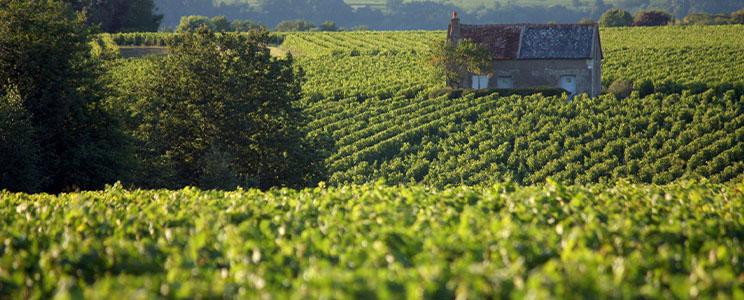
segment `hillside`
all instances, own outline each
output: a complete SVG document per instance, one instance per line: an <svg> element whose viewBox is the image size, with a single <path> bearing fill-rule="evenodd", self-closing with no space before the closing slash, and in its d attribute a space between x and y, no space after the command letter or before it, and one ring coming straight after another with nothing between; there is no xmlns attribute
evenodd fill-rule
<svg viewBox="0 0 744 300"><path fill-rule="evenodd" d="M306 97L299 104L307 114L309 134L326 146L327 181L332 184L361 183L383 180L391 184L412 182L441 187L460 184L477 185L509 180L522 184L542 183L548 176L567 183L613 182L621 178L640 183L668 183L683 178L708 178L716 183L740 179L744 170L744 92L744 26L681 27L604 29L601 33L604 53L603 81L605 88L616 79L653 83L650 90L637 91L622 101L609 94L593 99L580 97L568 102L567 98L535 95L527 97L468 92L462 95L436 91L444 87L428 63L428 46L442 41L445 33L438 31L304 33L279 34L282 38L281 49L293 54L307 76L302 90Z"/></svg>
<svg viewBox="0 0 744 300"><path fill-rule="evenodd" d="M603 80L606 86L616 79L651 80L657 93L641 96L637 93L621 101L608 94L595 99L579 98L572 101L559 97L504 97L467 92L464 96L430 94L442 83L431 76L432 71L426 61L427 45L443 40L444 32L391 32L289 34L281 47L299 55L298 61L307 73L305 109L309 116L311 133L335 141L328 161L330 183L360 183L383 179L390 183L418 182L436 186L463 184L485 184L507 179L526 184L543 182L547 177L578 183L611 181L624 177L635 182L664 183L687 177L707 177L716 182L727 182L744 172L743 74L744 26L606 29L602 31L605 59Z"/></svg>
<svg viewBox="0 0 744 300"><path fill-rule="evenodd" d="M199 28L196 33L146 33L97 34L69 7L58 1L0 1L0 252L0 299L683 299L744 299L744 25L602 29L605 62L601 96L591 98L582 93L569 99L560 89L458 90L448 88L432 64L432 46L443 43L444 31L336 32L293 33L257 31L226 33ZM511 83L495 69L497 86L521 86L543 73L553 73L538 84L577 83L582 73L597 73L597 30L581 29L591 40L563 26L526 33L532 26L511 26L520 58L572 59L530 68ZM539 44L553 53L568 44L580 44L593 55L531 56L534 34L561 41ZM170 4L212 6L212 2L167 0ZM305 14L304 7L276 5L275 9ZM475 59L481 49L458 49ZM476 33L491 37L492 26Z"/></svg>

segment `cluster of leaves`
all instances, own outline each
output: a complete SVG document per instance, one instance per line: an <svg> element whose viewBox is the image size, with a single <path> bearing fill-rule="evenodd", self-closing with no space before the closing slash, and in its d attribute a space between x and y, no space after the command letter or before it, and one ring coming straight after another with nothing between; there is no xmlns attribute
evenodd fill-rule
<svg viewBox="0 0 744 300"><path fill-rule="evenodd" d="M217 16L210 18L203 16L191 15L193 16L183 16L180 21L178 27L176 28L176 32L196 32L200 27L205 26L209 28L210 30L218 32L244 32L254 30L266 30L265 26L259 23L253 22L249 20L234 20L231 22L224 16Z"/></svg>
<svg viewBox="0 0 744 300"><path fill-rule="evenodd" d="M330 189L205 191L189 188L178 191L156 190L127 191L117 186L97 192L50 195L0 194L0 298L84 297L89 298L356 298L361 297L427 299L480 298L635 298L658 299L681 298L743 298L744 249L741 242L744 229L744 185L725 186L702 183L680 183L668 186L638 186L625 184L591 187L564 186L550 182L544 187L517 187L507 184L484 188L461 187L443 190L414 187L350 186Z"/></svg>
<svg viewBox="0 0 744 300"><path fill-rule="evenodd" d="M312 146L304 144L302 112L292 104L300 97L301 76L293 70L293 58L278 59L271 56L268 47L269 35L262 31L252 31L246 34L217 34L202 27L198 33L180 35L177 43L170 47L170 55L131 62L125 61L113 64L110 73L112 79L110 87L119 96L109 102L126 116L126 129L136 141L136 158L140 171L133 174L132 182L141 187L178 187L194 185L206 188L234 188L239 185L266 188L277 185L298 186L306 184L307 176L315 166Z"/></svg>
<svg viewBox="0 0 744 300"><path fill-rule="evenodd" d="M71 4L73 8L84 13L88 24L98 26L105 32L126 32L149 31L157 31L160 25L163 15L156 14L155 0L61 0L64 2Z"/></svg>
<svg viewBox="0 0 744 300"><path fill-rule="evenodd" d="M712 14L701 12L694 12L687 15L681 20L674 21L673 16L663 11L654 10L648 11L638 11L635 16L625 10L614 8L607 11L600 17L599 22L600 26L609 27L642 26L659 26L676 24L693 25L713 25L736 24L744 24L744 8L729 14L722 13L716 14Z"/></svg>
<svg viewBox="0 0 744 300"><path fill-rule="evenodd" d="M123 176L122 167L127 162L126 139L118 128L118 123L101 104L106 94L99 77L102 71L99 67L99 60L91 56L90 29L85 26L85 21L68 6L58 1L40 1L0 0L0 112L0 154L0 187L23 191L58 191L79 188L98 188ZM107 52L100 47L98 55L103 56Z"/></svg>
<svg viewBox="0 0 744 300"><path fill-rule="evenodd" d="M448 86L459 88L467 88L462 79L469 74L492 75L493 69L493 63L490 51L484 47L470 40L465 39L455 44L448 42L432 49L431 62L434 67L446 81Z"/></svg>
<svg viewBox="0 0 744 300"><path fill-rule="evenodd" d="M118 180L144 187L173 188L191 185L209 188L300 186L315 178L316 160L312 146L306 145L302 128L302 112L293 105L300 96L301 73L295 71L292 58L276 59L269 54L270 37L264 30L240 34L218 34L203 28L197 33L184 34L173 38L169 46L170 55L120 67L120 60L108 62L119 57L118 48L110 34L94 36L82 17L69 6L59 1L0 0L0 151L0 187L15 191L52 192L99 188Z"/></svg>
<svg viewBox="0 0 744 300"><path fill-rule="evenodd" d="M174 45L180 41L181 34L177 34L165 32L138 32L134 33L103 34L100 36L110 36L117 45L122 46L163 46ZM270 33L269 35L271 44L276 44L280 43L284 36L280 34ZM238 33L225 33L228 35L244 35L249 36L251 32L242 32Z"/></svg>
<svg viewBox="0 0 744 300"><path fill-rule="evenodd" d="M331 21L324 21L318 26L307 20L297 19L299 20L286 20L278 23L274 30L281 32L292 32L315 31L335 31L339 30L335 23Z"/></svg>

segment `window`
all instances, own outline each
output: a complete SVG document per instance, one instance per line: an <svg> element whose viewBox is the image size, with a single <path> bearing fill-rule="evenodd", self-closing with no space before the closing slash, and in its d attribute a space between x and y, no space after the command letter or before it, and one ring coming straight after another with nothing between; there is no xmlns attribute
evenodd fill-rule
<svg viewBox="0 0 744 300"><path fill-rule="evenodd" d="M575 95L577 91L576 86L576 76L572 75L567 75L565 76L561 76L560 81L560 87L568 92L571 96Z"/></svg>
<svg viewBox="0 0 744 300"><path fill-rule="evenodd" d="M497 88L502 89L512 89L513 87L513 80L511 76L501 76L497 77Z"/></svg>
<svg viewBox="0 0 744 300"><path fill-rule="evenodd" d="M472 78L472 88L475 89L480 89L487 88L489 83L489 80L488 75L473 75Z"/></svg>

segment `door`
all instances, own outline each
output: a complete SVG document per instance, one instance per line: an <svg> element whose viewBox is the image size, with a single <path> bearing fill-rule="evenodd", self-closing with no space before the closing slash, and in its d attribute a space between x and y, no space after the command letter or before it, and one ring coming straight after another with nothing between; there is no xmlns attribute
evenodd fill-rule
<svg viewBox="0 0 744 300"><path fill-rule="evenodd" d="M576 76L572 75L567 75L569 76L561 76L560 81L560 87L565 90L571 95L575 95L577 90L576 89Z"/></svg>

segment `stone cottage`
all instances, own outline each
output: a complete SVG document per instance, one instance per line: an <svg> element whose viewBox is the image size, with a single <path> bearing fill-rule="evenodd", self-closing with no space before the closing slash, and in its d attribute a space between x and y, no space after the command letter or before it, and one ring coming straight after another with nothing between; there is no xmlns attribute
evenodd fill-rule
<svg viewBox="0 0 744 300"><path fill-rule="evenodd" d="M473 25L461 24L456 12L453 12L447 35L448 42L456 46L459 41L467 39L487 48L493 58L493 71L488 74L462 74L459 85L475 89L490 88L501 88L505 89L516 88L552 87L564 88L571 96L582 93L586 93L593 97L601 92L601 70L603 57L598 26L594 24L501 24Z"/></svg>

